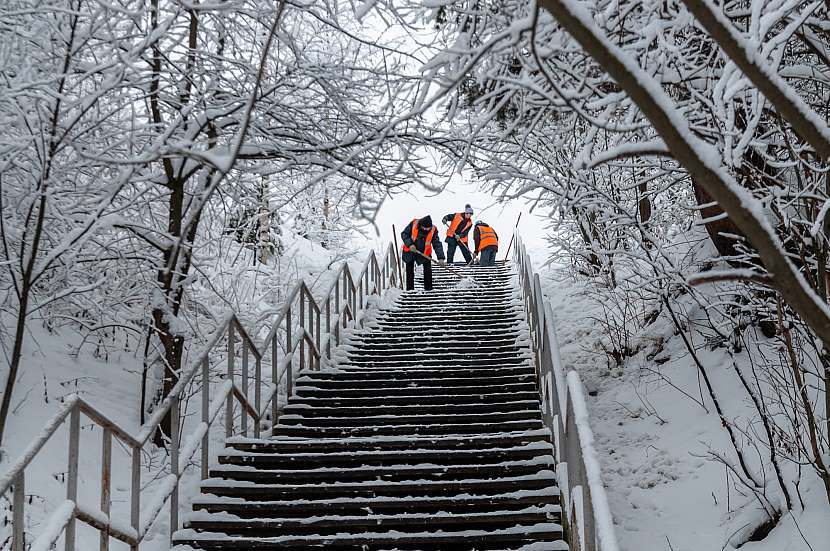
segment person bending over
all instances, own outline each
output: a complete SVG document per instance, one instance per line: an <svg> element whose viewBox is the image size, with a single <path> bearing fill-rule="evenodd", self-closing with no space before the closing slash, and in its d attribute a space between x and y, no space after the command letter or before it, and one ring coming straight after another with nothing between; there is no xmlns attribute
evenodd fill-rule
<svg viewBox="0 0 830 551"><path fill-rule="evenodd" d="M468 236L469 232L472 227L473 208L467 203L463 213L461 212L448 214L442 218L442 222L449 225L446 232L447 256L447 262L451 264L453 263L456 248L460 248L462 254L466 263L470 263L472 257L468 243Z"/></svg>
<svg viewBox="0 0 830 551"><path fill-rule="evenodd" d="M420 219L413 219L401 233L403 244L403 250L402 259L406 267L406 290L414 290L414 278L415 264L423 266L424 276L424 290L432 290L432 274L431 257L434 248L440 263L444 263L445 256L439 235L433 225L431 217L428 215Z"/></svg>
<svg viewBox="0 0 830 551"><path fill-rule="evenodd" d="M498 236L494 229L482 221L478 221L475 225L474 232L474 237L476 256L481 255L479 266L495 266L496 254L498 250Z"/></svg>

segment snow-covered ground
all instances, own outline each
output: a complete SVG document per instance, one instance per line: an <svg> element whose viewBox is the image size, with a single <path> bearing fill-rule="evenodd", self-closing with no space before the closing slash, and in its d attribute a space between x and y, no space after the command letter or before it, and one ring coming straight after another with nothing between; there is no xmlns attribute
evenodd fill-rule
<svg viewBox="0 0 830 551"><path fill-rule="evenodd" d="M604 350L609 340L602 326L603 313L584 281L567 277L565 269L542 269L547 294L557 320L557 330L566 367L579 370L591 395L588 403L621 548L627 551L730 551L766 518L757 501L729 477L723 464L711 460L710 451L730 456L731 446L699 378L698 371L673 325L663 316L632 339L642 350L616 368ZM747 542L739 548L748 551L817 551L830 549L830 510L820 480L807 468L803 468L801 489L805 510L797 503L792 514L786 514L764 540ZM728 417L737 421L753 416L725 350L697 346L698 354L707 369ZM744 353L735 355L739 364L747 361ZM692 338L699 346L703 337L693 333Z"/></svg>

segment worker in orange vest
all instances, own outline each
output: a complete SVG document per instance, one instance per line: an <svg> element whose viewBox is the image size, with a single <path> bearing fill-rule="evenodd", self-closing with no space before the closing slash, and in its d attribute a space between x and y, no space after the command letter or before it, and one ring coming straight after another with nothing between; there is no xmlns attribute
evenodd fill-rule
<svg viewBox="0 0 830 551"><path fill-rule="evenodd" d="M461 242L460 248L466 263L470 262L472 257L468 244L468 234L473 225L471 220L473 213L473 208L467 203L463 213L451 213L443 217L442 222L450 225L446 231L447 255L447 262L452 264L454 259L455 252Z"/></svg>
<svg viewBox="0 0 830 551"><path fill-rule="evenodd" d="M406 290L414 290L414 272L416 263L423 266L424 274L424 290L432 290L432 270L431 261L415 253L412 249L416 250L428 257L432 256L433 248L436 252L440 263L444 264L445 257L440 238L436 229L433 225L431 217L428 215L420 219L413 219L401 233L403 244L403 250L402 259L406 266Z"/></svg>
<svg viewBox="0 0 830 551"><path fill-rule="evenodd" d="M494 229L484 222L477 221L473 230L476 256L481 255L480 266L494 266L495 262L496 254L498 250L498 236Z"/></svg>

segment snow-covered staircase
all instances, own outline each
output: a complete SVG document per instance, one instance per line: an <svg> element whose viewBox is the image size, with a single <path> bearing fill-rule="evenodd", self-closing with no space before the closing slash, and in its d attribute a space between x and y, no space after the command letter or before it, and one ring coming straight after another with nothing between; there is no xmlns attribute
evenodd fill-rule
<svg viewBox="0 0 830 551"><path fill-rule="evenodd" d="M435 290L407 292L350 340L338 370L306 373L297 380L293 395L271 439L234 441L211 470L184 530L177 532L175 543L210 550L308 548L347 549L504 549L568 549L563 540L550 434L543 424L534 367L521 301L510 269L503 267L461 269L475 278L476 285L457 285L457 277L435 269Z"/></svg>

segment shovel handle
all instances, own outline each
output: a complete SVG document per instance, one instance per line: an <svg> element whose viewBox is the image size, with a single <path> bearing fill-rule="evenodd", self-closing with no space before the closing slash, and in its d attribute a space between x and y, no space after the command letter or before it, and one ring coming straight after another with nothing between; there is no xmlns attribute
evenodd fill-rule
<svg viewBox="0 0 830 551"><path fill-rule="evenodd" d="M451 273L462 279L465 277L445 264L441 264L436 260L422 253L414 248L410 248L410 252L415 252L416 254L445 269Z"/></svg>

